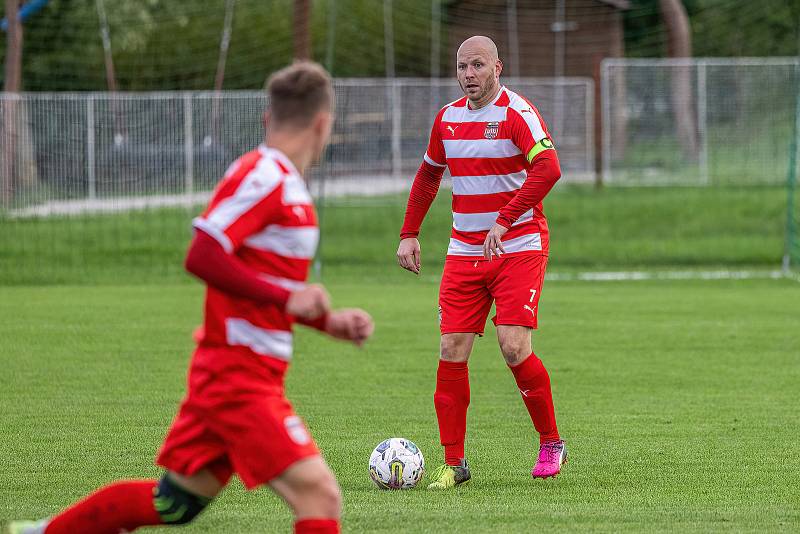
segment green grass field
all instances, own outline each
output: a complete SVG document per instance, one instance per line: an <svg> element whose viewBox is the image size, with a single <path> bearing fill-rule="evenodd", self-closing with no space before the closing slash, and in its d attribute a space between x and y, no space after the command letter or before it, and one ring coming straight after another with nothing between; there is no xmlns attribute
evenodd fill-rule
<svg viewBox="0 0 800 534"><path fill-rule="evenodd" d="M298 336L295 363L288 377L288 394L306 420L342 485L345 500L344 529L351 532L529 532L535 530L614 532L797 532L800 528L800 451L797 394L800 381L800 284L789 280L632 282L550 282L545 285L535 348L550 369L561 431L570 445L571 460L557 480L534 481L528 476L535 451L532 428L513 381L500 356L491 327L477 345L471 362L472 392L467 449L473 468L473 485L451 492L384 492L372 486L365 466L372 447L384 438L399 435L413 439L425 453L429 470L441 460L432 400L437 355L436 274L434 267L419 279L386 269L364 281L330 271L327 282L337 305L364 305L378 322L375 338L361 351L304 331ZM119 477L157 477L152 460L183 393L185 369L191 349L190 333L201 317L200 284L163 284L0 287L0 451L0 519L47 516L102 484ZM290 512L266 489L248 495L236 482L186 532L262 533L290 531Z"/></svg>
<svg viewBox="0 0 800 534"><path fill-rule="evenodd" d="M557 187L545 202L552 242L549 270L593 270L745 268L778 269L784 249L787 195L785 187L643 188L611 188L598 191L590 187ZM183 208L109 216L0 220L0 284L79 284L184 281L181 263L190 235L191 212ZM335 270L347 270L359 277L371 277L392 268L405 204L404 196L373 199L367 204L338 203L322 207L322 240L320 252L323 264ZM448 191L442 191L428 216L422 231L423 259L432 271L441 266L450 233L451 215ZM800 243L797 261L800 265Z"/></svg>

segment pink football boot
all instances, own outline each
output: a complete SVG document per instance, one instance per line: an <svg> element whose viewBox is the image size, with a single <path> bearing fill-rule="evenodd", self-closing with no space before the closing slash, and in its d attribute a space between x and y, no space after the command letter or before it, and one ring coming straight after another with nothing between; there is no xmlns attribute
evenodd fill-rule
<svg viewBox="0 0 800 534"><path fill-rule="evenodd" d="M548 442L541 445L537 462L531 473L533 478L543 478L554 477L560 473L561 467L567 461L567 450L563 440Z"/></svg>

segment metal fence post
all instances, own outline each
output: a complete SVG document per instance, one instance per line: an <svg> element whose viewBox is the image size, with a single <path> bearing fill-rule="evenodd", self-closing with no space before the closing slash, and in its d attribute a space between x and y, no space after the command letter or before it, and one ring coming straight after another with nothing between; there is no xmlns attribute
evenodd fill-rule
<svg viewBox="0 0 800 534"><path fill-rule="evenodd" d="M87 174L88 198L92 200L96 199L96 170L95 157L94 106L95 95L89 95L86 101L87 111L86 117L87 125L87 163Z"/></svg>
<svg viewBox="0 0 800 534"><path fill-rule="evenodd" d="M402 115L402 110L401 93L398 79L392 78L390 81L392 98L390 103L392 111L391 139L392 155L392 173L393 179L397 180L401 178L402 166L402 152L401 141L402 129L401 125Z"/></svg>
<svg viewBox="0 0 800 534"><path fill-rule="evenodd" d="M586 113L586 133L585 137L586 149L586 171L591 174L593 180L596 180L595 143L594 113L595 107L595 89L594 80L588 78L585 83L585 94L586 104L585 109Z"/></svg>
<svg viewBox="0 0 800 534"><path fill-rule="evenodd" d="M602 137L601 141L602 153L602 176L604 185L610 184L612 180L611 161L611 111L610 100L610 73L611 61L607 59L601 62L601 86L602 118Z"/></svg>
<svg viewBox="0 0 800 534"><path fill-rule="evenodd" d="M192 203L192 196L194 189L194 156L193 149L194 145L192 107L192 93L185 92L183 98L184 128L184 147L185 169L185 190L187 207L191 207Z"/></svg>
<svg viewBox="0 0 800 534"><path fill-rule="evenodd" d="M699 157L699 161L701 181L703 185L710 185L708 149L707 110L707 90L706 63L702 60L698 60L697 65L697 86L698 96L697 101L698 111L698 135L701 137L700 142L701 144Z"/></svg>

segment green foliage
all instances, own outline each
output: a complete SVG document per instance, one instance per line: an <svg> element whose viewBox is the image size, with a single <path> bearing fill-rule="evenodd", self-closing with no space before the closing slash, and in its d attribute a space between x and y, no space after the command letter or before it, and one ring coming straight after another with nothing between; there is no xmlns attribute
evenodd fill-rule
<svg viewBox="0 0 800 534"><path fill-rule="evenodd" d="M120 90L213 89L225 13L225 0L144 1L104 0L108 17L115 70ZM23 81L26 90L103 90L107 88L99 21L95 0L54 0L24 24ZM691 21L695 56L734 56L795 55L797 51L797 29L800 19L800 5L796 2L753 2L749 0L687 0L685 4ZM386 74L383 3L373 0L317 0L313 2L311 26L313 58L324 63L330 56L333 74L341 77L382 76ZM292 0L236 0L224 89L262 88L266 75L291 61L293 55L292 32ZM440 0L406 0L393 2L393 18L396 73L400 76L426 76L430 75L431 23L431 2ZM657 0L632 0L630 9L623 12L627 56L664 56L666 39ZM443 66L447 64L447 16L444 8L441 33ZM6 47L2 39L0 52Z"/></svg>
<svg viewBox="0 0 800 534"><path fill-rule="evenodd" d="M691 25L693 55L698 57L767 56L794 56L798 54L798 29L800 25L800 3L792 1L784 2L754 2L750 0L683 0ZM636 57L660 57L666 55L666 33L659 10L659 0L631 0L631 8L624 13L626 55Z"/></svg>
<svg viewBox="0 0 800 534"><path fill-rule="evenodd" d="M225 0L186 0L175 2L160 0L134 2L127 0L105 0L116 76L120 90L213 89L225 14ZM99 20L95 0L51 0L48 6L25 24L23 71L24 89L31 90L106 90L107 86ZM293 56L292 25L292 0L236 0L224 89L256 89L262 87L268 74L290 62ZM311 27L313 59L326 62L329 32L334 32L332 65L334 76L385 76L385 63L382 4L373 0L339 0L331 4L326 0L313 2ZM425 76L430 72L430 0L411 0L396 3L393 11L397 75ZM334 15L336 24L330 24Z"/></svg>

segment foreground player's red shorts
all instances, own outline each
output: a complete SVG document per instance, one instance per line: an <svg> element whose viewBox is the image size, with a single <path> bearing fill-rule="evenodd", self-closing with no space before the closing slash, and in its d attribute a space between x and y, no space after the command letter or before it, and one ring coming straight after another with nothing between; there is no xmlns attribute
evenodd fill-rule
<svg viewBox="0 0 800 534"><path fill-rule="evenodd" d="M439 295L440 325L441 333L476 333L482 335L491 306L495 301L496 315L492 319L495 325L515 325L537 328L538 305L546 268L547 256L539 254L523 254L515 256L496 258L489 262L482 258L474 260L446 259Z"/></svg>
<svg viewBox="0 0 800 534"><path fill-rule="evenodd" d="M255 355L229 348L199 348L195 352L189 374L189 389L155 463L167 469L186 476L190 476L207 467L224 485L235 472L249 490L273 479L298 460L320 454L317 447L302 421L294 412L291 405L284 395L283 380L283 369L271 368Z"/></svg>

